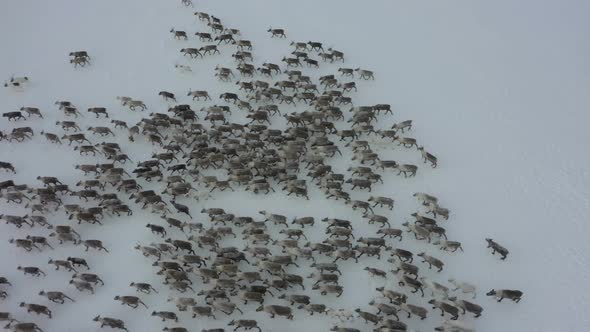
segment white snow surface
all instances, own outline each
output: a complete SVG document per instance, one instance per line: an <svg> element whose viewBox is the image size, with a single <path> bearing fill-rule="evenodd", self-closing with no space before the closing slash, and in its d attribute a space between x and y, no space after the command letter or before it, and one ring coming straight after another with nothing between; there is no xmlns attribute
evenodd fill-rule
<svg viewBox="0 0 590 332"><path fill-rule="evenodd" d="M193 33L209 29L192 14L197 10L218 16L227 27L241 29L242 37L254 43L255 64L276 62L292 51L290 41L319 41L345 53L346 63L320 64L320 70L304 69L314 77L336 71L339 66L375 70L375 81L356 81L360 91L353 94L355 105L392 104L394 115L380 115L379 129L410 118L415 126L406 136L414 137L440 160L436 170L422 163L418 151L370 138L381 157L419 165L417 177L407 179L388 171L382 172L385 183L375 185L371 194L389 196L396 200L395 211L375 208L399 226L418 206L411 193L419 191L435 194L452 215L444 224L450 239L462 242L465 252L447 253L404 234L404 241L388 240L390 245L426 252L445 260L445 271L437 273L415 259L423 275L446 284L451 277L478 285L477 303L485 307L482 318L463 317L480 331L590 331L588 283L590 279L589 204L590 170L588 116L590 77L590 47L587 41L589 6L586 1L341 1L226 1L194 1L194 8L183 7L179 1L147 0L53 1L0 1L0 76L28 76L32 82L24 89L1 88L0 97L2 113L26 106L40 107L44 117L9 123L3 117L0 127L5 132L17 126L32 126L36 132L33 140L22 143L0 142L0 160L13 162L18 174L0 173L0 179L38 186L37 175L55 176L72 187L84 176L73 168L75 164L96 163L97 158L80 156L70 146L50 144L38 133L42 130L63 134L54 122L65 118L53 103L57 100L70 100L84 112L76 121L83 127L108 123L84 111L91 106L106 106L111 117L133 124L148 114L123 109L114 97L126 95L145 101L149 112L164 112L171 105L156 94L161 90L171 91L195 109L224 102L217 99L219 93L237 91L236 84L219 82L213 75L216 64L234 68L233 46L220 46L222 54L189 61L178 52L181 47L202 45ZM84 239L102 239L111 252L84 251L83 247L53 244L57 249L27 253L8 243L8 238L49 234L49 230L0 224L0 273L13 283L7 299L0 301L0 311L9 311L20 320L37 322L44 331L101 331L92 318L98 314L124 319L130 331L159 331L165 326L185 326L191 331L226 326L228 321L241 316L217 313L218 319L191 319L189 312L181 313L178 325L149 316L152 310L176 310L165 298L177 294L163 286L149 260L132 247L161 240L143 226L149 222L163 223L158 217L132 204L132 217L105 217L104 226L74 225ZM214 193L210 199L178 199L190 207L195 221L209 222L199 211L204 207L222 207L235 215L260 217L257 211L265 210L289 216L335 217L354 220L356 237L373 235L377 229L340 201L327 200L312 184L309 201L278 193L266 196L243 191ZM375 287L399 288L390 274L386 280L367 276L364 265L390 270L384 259L364 258L357 264L341 261L343 297L318 295L307 280L305 292L295 288L287 292L312 295L312 301L332 307L375 311L366 304L378 295ZM358 319L348 324L295 309L293 322L255 311L257 304L246 305L244 318L258 319L263 331L326 331L335 324L370 331L373 327ZM68 282L72 273L54 270L46 261L69 256L86 257L92 268L107 283L93 295L77 292ZM161 293L140 296L150 309L132 309L112 300L115 295L136 295L130 281L150 281ZM148 159L154 148L143 138L128 144L126 130L116 130L116 140L135 162ZM429 319L402 318L413 330L430 331L444 319L421 298L411 296L409 302L430 308ZM493 288L522 289L523 301L497 303L484 293ZM48 304L55 314L52 320L30 314L17 306L21 301ZM41 290L61 290L76 299L76 303L54 304L36 294ZM68 52L85 49L92 55L92 66L74 69L68 60ZM507 261L501 261L486 248L485 237L492 237L511 250ZM25 277L15 266L36 265L48 272L47 278ZM191 102L186 93L190 89L209 90L213 102ZM347 174L351 155L350 151L330 162L337 171ZM27 214L23 206L1 201L1 214ZM324 239L324 223L305 230L312 243ZM171 27L189 32L189 41L174 40L169 32ZM269 27L286 29L287 39L271 38L266 31ZM52 224L68 223L62 210L47 216ZM309 274L308 262L299 261L302 269L288 268L291 273ZM192 74L175 71L174 64L192 65ZM244 240L226 239L221 246L245 246ZM282 107L282 113L305 110L304 105ZM354 190L353 198L368 199L369 192ZM284 128L284 118L273 117L273 126ZM236 110L230 120L240 122L246 118ZM283 300L267 297L265 304L285 304ZM211 287L193 278L195 288ZM171 237L182 238L181 232L170 230ZM278 238L279 227L271 227L271 233ZM94 143L104 139L87 134Z"/></svg>

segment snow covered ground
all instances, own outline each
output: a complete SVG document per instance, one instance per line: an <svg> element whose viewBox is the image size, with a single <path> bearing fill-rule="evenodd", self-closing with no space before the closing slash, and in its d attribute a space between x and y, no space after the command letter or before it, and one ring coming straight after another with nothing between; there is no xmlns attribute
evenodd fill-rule
<svg viewBox="0 0 590 332"><path fill-rule="evenodd" d="M346 63L320 64L322 74L334 72L341 66L375 70L376 81L358 81L359 92L353 94L356 105L392 104L395 116L382 116L378 126L383 129L400 120L414 119L414 128L410 134L439 158L439 168L433 169L422 164L419 153L376 140L372 143L383 157L420 165L416 178L406 179L385 171L384 184L375 186L372 194L390 196L397 200L394 213L379 209L399 226L418 207L411 194L416 191L434 193L452 213L446 226L450 239L462 241L465 253L446 253L406 236L400 246L417 252L425 251L446 261L445 270L438 274L417 263L426 276L443 282L452 277L475 283L480 288L476 302L484 307L483 317L473 321L478 331L590 331L588 283L590 276L589 225L585 219L590 209L590 156L586 153L590 76L590 47L587 41L589 5L583 1L309 1L195 1L195 8L184 8L179 1L145 0L113 1L1 1L0 5L0 76L27 75L32 83L22 91L4 88L0 92L2 113L26 106L38 106L46 118L16 123L0 122L3 132L20 125L32 126L36 132L35 140L19 144L0 143L0 160L13 162L18 174L0 174L0 179L37 185L37 175L52 175L73 186L83 176L72 166L96 161L91 157L80 157L66 145L54 146L37 134L40 130L61 133L54 122L64 117L54 104L56 100L70 100L83 110L93 106L107 106L112 118L134 123L146 115L121 108L115 97L125 94L144 101L152 112L164 111L170 106L156 94L163 89L178 94L180 102L190 102L185 91L207 89L215 100L221 92L237 90L237 86L213 79L215 65L235 67L230 46L221 47L222 55L192 61L179 55L180 47L203 45L193 35L188 42L174 40L169 32L171 27L191 33L209 30L191 14L194 10L211 13L254 43L255 63L277 62L291 51L290 41L318 40L345 53ZM90 320L97 314L123 318L130 331L158 331L167 325L148 315L154 310L174 310L150 262L131 247L158 241L143 225L158 218L134 206L134 217L107 218L103 227L79 225L84 238L102 239L112 253L84 253L82 247L57 246L55 251L27 254L8 243L8 238L47 234L46 230L0 224L0 274L13 282L8 298L0 302L0 311L11 311L19 319L38 322L45 331L99 331L98 325ZM338 202L324 199L322 193L313 188L310 202L281 194L258 196L240 190L214 194L214 198L190 202L196 221L204 218L197 212L204 207L223 207L235 214L255 216L262 209L290 216L338 217L358 221L356 237L373 235L377 228L362 222L361 214ZM343 298L321 297L307 288L314 301L338 308L365 308L379 286L396 288L394 279L370 278L362 268L368 265L390 270L386 263L370 258L360 264L342 263ZM86 256L93 269L107 283L93 295L79 293L68 283L71 273L52 270L46 261L69 256ZM294 320L270 319L249 303L245 316L258 320L264 331L326 331L335 321L296 310ZM39 289L64 291L78 300L75 304L51 305L55 319L30 316L17 303L24 302L46 303L38 294ZM133 310L112 300L115 295L136 294L128 285L132 281L151 281L161 292L141 297L150 308ZM146 141L127 146L126 131L117 130L117 139L134 161L149 158L152 148ZM490 288L510 288L525 291L521 303L498 303L484 295ZM194 331L225 326L230 319L193 319L183 312L180 324ZM84 49L92 55L92 66L74 69L68 62L68 52ZM415 330L429 331L441 322L439 312L431 311L428 320L404 319ZM485 237L492 237L511 250L507 261L501 261L485 247ZM36 265L46 270L48 277L38 279L20 274L16 265ZM85 112L77 121L84 127L108 123ZM350 153L332 160L335 170L343 173L350 164ZM1 214L25 214L23 207L1 202ZM286 29L288 39L271 39L266 31L269 27ZM323 225L316 225L317 232L306 232L312 242L324 239ZM173 64L191 64L194 73L185 75L176 71ZM62 210L47 217L54 224L65 223ZM367 332L371 328L359 319L347 325ZM354 198L366 199L369 193L354 190ZM222 244L244 246L242 240L226 240ZM268 304L284 304L282 300L270 299ZM306 267L296 273L307 275L311 270ZM194 102L195 109L211 104ZM231 120L244 121L243 115L235 115ZM427 306L419 297L411 301ZM304 110L288 106L283 111Z"/></svg>

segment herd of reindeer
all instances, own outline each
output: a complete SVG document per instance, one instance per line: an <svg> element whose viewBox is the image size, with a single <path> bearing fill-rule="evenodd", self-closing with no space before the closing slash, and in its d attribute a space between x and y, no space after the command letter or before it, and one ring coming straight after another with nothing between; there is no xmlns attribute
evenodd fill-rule
<svg viewBox="0 0 590 332"><path fill-rule="evenodd" d="M164 90L158 94L172 105L166 112L152 112L133 125L113 118L105 107L86 108L96 118L95 125L84 130L75 122L82 110L71 101L57 101L53 107L63 112L64 118L56 123L56 132L40 132L50 143L65 144L84 157L96 156L97 161L74 166L80 182L68 184L53 176L37 176L37 184L21 184L9 179L0 182L0 198L27 211L19 215L0 214L1 220L19 229L46 229L46 233L8 240L19 249L43 255L57 246L71 246L71 256L47 261L50 266L74 273L64 290L42 290L43 279L49 272L42 266L2 266L2 272L12 268L39 280L39 288L29 302L20 302L10 296L10 289L23 282L0 276L0 303L13 300L28 313L52 318L51 307L75 301L74 291L95 294L110 276L90 272L93 255L109 255L108 241L84 237L82 222L92 228L133 214L133 208L148 209L155 217L145 225L146 236L154 239L151 243L130 244L153 263L154 273L162 279L160 286L132 279L128 295L111 294L115 301L133 308L147 307L141 297L163 295L165 287L170 289L166 300L177 309L145 312L172 325L162 331L186 332L192 329L180 325L180 311L196 317L220 318L220 313L229 316L226 328L205 329L201 332L224 332L227 328L263 331L263 325L247 316L254 310L291 320L304 315L323 315L334 322L330 331L345 332L372 331L411 331L411 319L425 319L436 311L446 317L435 331L474 332L473 324L461 318L468 314L479 318L484 309L474 302L478 288L469 282L453 279L443 281L425 277L421 272L430 269L441 272L445 263L433 251L463 252L461 242L448 240L444 227L451 214L433 194L413 193L418 205L412 222L400 223L397 229L386 215L394 209L394 198L369 195L374 184L383 182L381 174L392 171L401 177L415 177L419 166L382 159L370 146L377 139L420 153L425 167L437 168L437 158L411 138L412 120L392 124L390 129L376 130L374 124L394 115L390 105L353 106L352 96L365 80L375 80L374 72L358 68L342 68L315 81L305 73L316 74L325 63L346 63L344 53L324 46L321 42L291 42L291 52L277 63L252 64L255 57L253 42L242 38L239 30L228 28L219 18L199 11L194 14L211 32L196 32L194 38L208 44L198 48L183 47L180 52L194 63L199 58L232 51L236 69L216 66L214 77L235 90L219 95L219 105L204 105L213 98L205 90L189 90L186 96L192 104L204 104L197 110L176 101L182 97ZM233 191L238 187L260 196L281 190L294 199L310 200L308 188L314 186L329 199L337 200L362 213L362 217L348 220L319 216L290 217L266 210L254 216L237 215L221 207L206 206L198 209L177 202L177 198L192 197L200 192ZM374 300L351 310L311 302L311 294L337 298L347 291L339 282L343 273L337 263L349 260L361 265L366 257L382 259L392 268L386 271L370 266L362 266L371 278L395 279L396 289L375 288ZM5 328L15 332L43 331L42 324L28 322L25 313L0 312L0 320L6 322ZM44 119L39 107L25 107L3 114L5 125ZM2 144L13 144L36 139L32 127L17 127L0 132ZM125 151L137 142L149 142L154 150L151 159L138 162L134 169L125 167L133 163ZM329 160L342 153L341 148L351 149L353 156L346 175L334 172ZM102 327L127 330L125 319L96 315L92 320ZM485 294L501 301L506 298L519 303L522 291L498 288ZM92 58L87 51L70 52L71 65L92 68ZM143 101L121 95L116 99L130 111L142 112L148 108ZM355 237L355 225L367 222L374 227L374 236ZM3 152L0 170L9 176L20 171ZM4 86L24 90L31 80L27 77L12 77ZM490 238L486 245L504 261L509 251ZM96 137L106 138L127 134L128 144L90 141ZM415 241L432 253L413 252L403 248L406 241ZM307 242L306 231L326 233L323 242ZM182 44L193 34L171 29L172 36ZM298 274L299 264L308 264L316 271L308 276ZM243 248L226 245L240 234L247 245ZM268 29L271 38L287 38L284 29ZM367 200L351 200L350 191L365 191ZM282 114L281 108L303 105L307 110ZM230 122L233 110L245 116L246 123ZM69 219L53 221L52 212L62 209ZM228 172L224 179L207 173L211 170ZM286 120L286 130L276 129L272 125ZM361 329L350 327L358 319L367 325ZM180 71L191 72L190 65L176 65Z"/></svg>

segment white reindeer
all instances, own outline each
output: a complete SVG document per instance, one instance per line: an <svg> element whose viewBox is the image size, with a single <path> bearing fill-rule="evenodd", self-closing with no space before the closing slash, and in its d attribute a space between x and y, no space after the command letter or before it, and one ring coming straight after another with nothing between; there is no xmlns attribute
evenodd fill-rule
<svg viewBox="0 0 590 332"><path fill-rule="evenodd" d="M477 287L472 284L465 282L459 281L453 278L448 279L448 281L456 287L452 291L462 290L460 291L464 294L471 293L473 294L472 298L475 299L477 290L476 288Z"/></svg>

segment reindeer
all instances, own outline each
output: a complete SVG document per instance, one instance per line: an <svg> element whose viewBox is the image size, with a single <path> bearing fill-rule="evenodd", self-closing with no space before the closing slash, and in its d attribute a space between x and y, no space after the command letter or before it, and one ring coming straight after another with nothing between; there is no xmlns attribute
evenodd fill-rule
<svg viewBox="0 0 590 332"><path fill-rule="evenodd" d="M74 59L70 59L70 63L74 65L74 67L79 67L77 66L85 67L85 65L90 64L90 63L86 57L75 57Z"/></svg>
<svg viewBox="0 0 590 332"><path fill-rule="evenodd" d="M43 118L43 117L38 107L22 107L21 106L20 111L26 112L29 117L30 117L33 115L35 115L41 118Z"/></svg>
<svg viewBox="0 0 590 332"><path fill-rule="evenodd" d="M361 68L356 68L355 71L359 74L361 79L370 80L368 79L374 80L374 74L372 71L360 69Z"/></svg>
<svg viewBox="0 0 590 332"><path fill-rule="evenodd" d="M93 321L102 323L101 324L101 328L105 326L112 327L110 328L117 329L121 329L127 332L128 332L128 330L125 326L124 322L122 320L109 317L102 317L99 315L93 319Z"/></svg>
<svg viewBox="0 0 590 332"><path fill-rule="evenodd" d="M276 36L282 38L286 38L286 35L284 29L276 29L270 28L266 31L270 33L271 33L271 38L275 37Z"/></svg>
<svg viewBox="0 0 590 332"><path fill-rule="evenodd" d="M209 42L213 42L213 39L210 33L196 32L195 35L198 36L200 41L203 42L207 41Z"/></svg>
<svg viewBox="0 0 590 332"><path fill-rule="evenodd" d="M174 34L174 38L177 39L181 39L188 40L188 39L187 35L185 31L178 31L173 28L170 31L170 33Z"/></svg>
<svg viewBox="0 0 590 332"><path fill-rule="evenodd" d="M497 252L502 256L501 259L501 260L505 260L509 252L507 249L497 243L493 240L489 238L484 239L486 240L488 244L487 248L492 248L493 250L492 254L494 254Z"/></svg>
<svg viewBox="0 0 590 332"><path fill-rule="evenodd" d="M165 101L172 100L175 102L177 101L175 97L174 93L173 93L166 91L160 91L158 94L158 95L163 97Z"/></svg>
<svg viewBox="0 0 590 332"><path fill-rule="evenodd" d="M242 50L245 48L249 50L252 50L252 45L251 41L247 40L238 40L236 41L234 40L233 44L238 46L237 47L241 50ZM252 55L250 54L249 55L250 60L252 60ZM243 55L245 55L244 53Z"/></svg>
<svg viewBox="0 0 590 332"><path fill-rule="evenodd" d="M217 45L221 44L223 42L226 44L230 43L234 43L235 41L232 34L222 34L214 38L214 41L218 41Z"/></svg>

